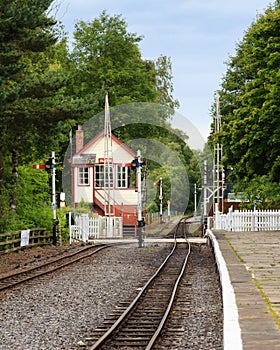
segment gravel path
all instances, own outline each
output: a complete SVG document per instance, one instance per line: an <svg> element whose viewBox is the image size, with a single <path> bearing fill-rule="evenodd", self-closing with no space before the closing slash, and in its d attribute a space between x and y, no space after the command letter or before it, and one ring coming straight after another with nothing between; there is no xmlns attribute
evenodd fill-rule
<svg viewBox="0 0 280 350"><path fill-rule="evenodd" d="M135 296L138 292L138 288L142 286L148 278L160 264L167 249L166 246L153 245L140 249L136 246L125 246L113 247L74 267L69 267L54 275L15 289L0 296L0 350L49 350L78 349L77 343L82 340L112 312L119 301L123 299L127 300L127 295ZM211 293L211 288L217 289L217 281L214 282L208 278L207 286L202 288L202 284L206 283L207 278L202 277L201 290L193 293L200 296L196 303L201 304L203 299L203 311L205 307L205 299L213 305L213 297ZM213 320L209 320L210 312L204 319L205 325L200 324L195 328L207 327L211 324L218 324L219 327L213 327L212 337L221 338L221 321L217 319L217 311L215 307L215 315ZM198 349L214 349L200 340ZM199 276L209 273L208 269L198 272ZM221 309L220 301L215 298L215 302ZM215 329L217 334L213 334ZM195 280L191 283L196 284Z"/></svg>

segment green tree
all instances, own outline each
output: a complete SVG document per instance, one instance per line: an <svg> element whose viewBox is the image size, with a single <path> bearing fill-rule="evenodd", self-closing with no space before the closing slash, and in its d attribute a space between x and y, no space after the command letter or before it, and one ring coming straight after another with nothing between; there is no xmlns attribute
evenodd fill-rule
<svg viewBox="0 0 280 350"><path fill-rule="evenodd" d="M171 65L170 60L162 56L156 62L142 59L140 50L138 45L142 38L136 34L127 32L127 22L119 15L109 16L104 10L99 17L90 22L81 21L76 24L74 35L74 46L72 56L73 61L76 66L75 82L72 87L72 92L74 96L81 96L85 99L86 105L91 105L90 116L99 112L104 109L104 97L107 90L109 93L111 106L119 105L134 102L156 102L164 104L174 109L179 103L173 99L172 94L173 90L171 78L172 78Z"/></svg>
<svg viewBox="0 0 280 350"><path fill-rule="evenodd" d="M161 176L163 180L163 211L167 206L167 200L171 200L172 204L172 210L176 210L182 212L186 211L190 212L193 210L194 194L194 184L198 182L199 174L200 176L197 162L192 151L186 143L187 137L181 131L166 127L167 128L158 128L156 135L151 135L146 132L149 136L147 139L144 134L141 138L132 139L128 144L134 150L140 149L143 156L147 161L148 173L147 177L148 181L147 199L148 209L153 208L159 208L159 190L153 184L158 182Z"/></svg>
<svg viewBox="0 0 280 350"><path fill-rule="evenodd" d="M179 101L173 97L174 90L172 81L173 77L172 72L172 66L171 59L166 56L162 55L155 60L156 76L156 86L158 93L158 98L157 102L163 105L167 105L173 112L174 109L179 107Z"/></svg>
<svg viewBox="0 0 280 350"><path fill-rule="evenodd" d="M244 197L245 201L241 203L241 207L247 209L253 209L255 205L258 210L267 209L279 209L280 205L280 200L279 183L272 182L266 174L261 176L255 176L252 180L244 179L238 183L235 187L235 192L242 192Z"/></svg>
<svg viewBox="0 0 280 350"><path fill-rule="evenodd" d="M170 59L163 56L154 61L143 59L138 45L142 37L127 31L127 25L120 15L111 17L104 12L92 22L86 23L82 21L77 23L75 33L75 40L73 52L69 54L66 41L63 37L61 29L56 26L56 21L46 14L54 0L11 0L0 2L0 119L1 123L0 138L0 204L3 209L5 222L13 222L15 227L21 215L23 224L29 220L33 226L34 219L27 209L32 201L27 193L35 192L31 185L23 190L22 185L27 178L28 168L31 161L38 160L44 161L50 154L50 149L55 151L59 162L67 147L69 130L102 111L101 122L94 125L103 128L104 118L104 103L105 91L109 92L110 106L128 104L132 102L155 102L166 106L155 113L148 111L148 121L156 120L161 127L143 123L142 108L136 116L139 121L139 129L126 124L132 116L121 110L118 117L124 127L113 131L124 140L129 140L134 137L151 135L164 141L165 135L166 121L173 113L179 102L173 98L172 72ZM178 152L180 159L184 162L189 156L188 150L179 139L168 137L168 141ZM9 217L11 210L15 214ZM38 201L43 208L42 202Z"/></svg>
<svg viewBox="0 0 280 350"><path fill-rule="evenodd" d="M280 97L280 41L279 37L280 25L280 15L279 0L274 5L270 5L264 14L258 16L247 31L243 39L237 46L236 55L230 58L226 74L223 80L221 92L222 136L224 155L224 164L233 167L233 175L238 179L246 178L251 179L257 176L269 175L271 180L276 181L280 179L279 173L280 147L279 105Z"/></svg>
<svg viewBox="0 0 280 350"><path fill-rule="evenodd" d="M32 169L32 164L20 165L18 171L18 199L17 212L12 215L10 213L9 207L7 204L9 199L4 196L10 197L7 189L1 191L0 200L1 209L0 232L7 232L20 229L36 227L43 227L52 228L52 220L50 198L49 175L43 170L36 170Z"/></svg>
<svg viewBox="0 0 280 350"><path fill-rule="evenodd" d="M58 38L58 33L55 29L56 21L47 15L47 11L53 1L33 0L15 0L5 2L1 1L0 40L0 80L1 90L0 97L1 103L0 118L2 127L0 133L1 148L0 153L1 183L4 184L4 165L11 162L11 176L5 178L11 180L6 184L10 186L10 210L15 212L17 207L18 168L20 163L20 158L27 158L36 150L43 149L44 143L38 143L48 138L50 126L55 122L56 113L54 113L54 97L57 92L65 83L65 76L61 74L60 67L47 60L45 53L54 46Z"/></svg>

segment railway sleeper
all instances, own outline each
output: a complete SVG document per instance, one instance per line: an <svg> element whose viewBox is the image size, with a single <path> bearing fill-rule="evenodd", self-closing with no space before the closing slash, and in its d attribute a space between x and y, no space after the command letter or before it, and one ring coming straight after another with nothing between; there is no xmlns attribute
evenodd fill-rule
<svg viewBox="0 0 280 350"><path fill-rule="evenodd" d="M126 350L143 349L146 347L147 343L147 342L130 343L124 344L121 342L117 342L119 343L114 343L114 347L102 348L107 350L111 349L114 350L118 348Z"/></svg>
<svg viewBox="0 0 280 350"><path fill-rule="evenodd" d="M139 336L124 336L116 337L116 341L112 340L112 342L119 341L128 342L129 340L129 342L146 341L150 339L150 338L149 334L142 334L141 336L137 335Z"/></svg>
<svg viewBox="0 0 280 350"><path fill-rule="evenodd" d="M112 320L107 319L103 321L103 324L106 325L113 325L115 323L115 319L110 319Z"/></svg>
<svg viewBox="0 0 280 350"><path fill-rule="evenodd" d="M159 320L159 318L157 317L152 317L143 319L139 318L130 318L128 322L124 323L123 327L121 329L125 328L129 328L134 327L138 329L141 327L142 328L154 328L155 326L155 321Z"/></svg>
<svg viewBox="0 0 280 350"><path fill-rule="evenodd" d="M130 338L125 337L123 338L119 338L115 340L114 340L111 342L115 345L113 346L120 346L124 347L129 345L132 346L143 346L147 345L147 343L150 339L150 337L148 336L146 337L142 336L144 337Z"/></svg>
<svg viewBox="0 0 280 350"><path fill-rule="evenodd" d="M133 328L127 327L129 328L123 328L122 331L132 333L136 333L134 334L141 333L142 335L143 331L144 331L148 333L154 333L154 329L151 329L151 327L145 327L137 328Z"/></svg>
<svg viewBox="0 0 280 350"><path fill-rule="evenodd" d="M162 332L166 335L168 335L169 333L173 334L174 332L176 336L177 333L183 333L185 332L185 328L184 327L181 327L177 328L168 328Z"/></svg>
<svg viewBox="0 0 280 350"><path fill-rule="evenodd" d="M155 321L157 321L160 319L151 318L153 319L148 319L144 321L141 320L141 321L134 320L134 322L130 322L129 324L124 325L125 328L129 328L134 327L139 329L140 327L143 328L148 328L152 329L156 328L157 324L155 326Z"/></svg>
<svg viewBox="0 0 280 350"><path fill-rule="evenodd" d="M141 317L141 315L145 316L146 315L150 315L155 313L160 314L161 314L165 311L166 305L166 304L163 306L161 306L161 305L157 307L158 306L154 306L154 305L150 307L151 308L145 310L145 309L140 312L135 312L133 315Z"/></svg>
<svg viewBox="0 0 280 350"><path fill-rule="evenodd" d="M146 326L148 326L152 328L153 327L155 327L155 322L154 324L155 319L154 318L150 318L150 319L141 320L141 327ZM136 318L135 320L135 324L139 326L139 318L138 321Z"/></svg>
<svg viewBox="0 0 280 350"><path fill-rule="evenodd" d="M158 319L162 317L163 313L162 311L158 312L156 311L152 312L152 310L149 314L141 315L141 316L136 315L131 317L130 320L135 322L136 321L140 322L141 319L141 323L144 315L145 317L145 319L156 319L154 318Z"/></svg>
<svg viewBox="0 0 280 350"><path fill-rule="evenodd" d="M144 305L142 309L139 313L143 314L145 313L149 313L155 311L164 310L166 306L167 301L165 302L154 301L151 308L151 305Z"/></svg>
<svg viewBox="0 0 280 350"><path fill-rule="evenodd" d="M170 298L170 294L169 292L167 296L167 292L165 295L161 293L160 293L156 295L155 294L147 297L145 300L145 303L152 303L152 304L156 303L160 305L166 302Z"/></svg>

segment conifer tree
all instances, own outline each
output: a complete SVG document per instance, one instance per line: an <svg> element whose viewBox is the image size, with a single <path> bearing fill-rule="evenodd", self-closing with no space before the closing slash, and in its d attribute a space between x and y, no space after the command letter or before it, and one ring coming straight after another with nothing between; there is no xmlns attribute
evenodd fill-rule
<svg viewBox="0 0 280 350"><path fill-rule="evenodd" d="M57 42L57 36L53 28L57 22L46 14L53 0L1 0L0 5L0 11L1 15L0 22L0 120L1 124L0 137L0 168L1 184L3 182L5 159L11 157L11 166L12 172L11 181L7 185L11 187L10 198L10 209L15 213L17 204L17 195L18 175L19 157L25 151L28 138L32 133L31 126L42 122L42 115L38 114L38 110L43 107L41 103L43 97L49 96L49 92L46 81L52 78L51 74L47 77L45 72L37 66L41 54ZM55 83L54 77L52 82Z"/></svg>

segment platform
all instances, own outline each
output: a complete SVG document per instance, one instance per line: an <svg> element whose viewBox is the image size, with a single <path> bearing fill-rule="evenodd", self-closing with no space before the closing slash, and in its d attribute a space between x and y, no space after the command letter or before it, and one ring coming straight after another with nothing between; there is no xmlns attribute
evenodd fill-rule
<svg viewBox="0 0 280 350"><path fill-rule="evenodd" d="M238 232L212 231L216 238L222 255L229 273L231 284L233 288L238 312L238 319L241 332L241 340L242 344L241 349L248 350L280 350L280 231L256 232Z"/></svg>

